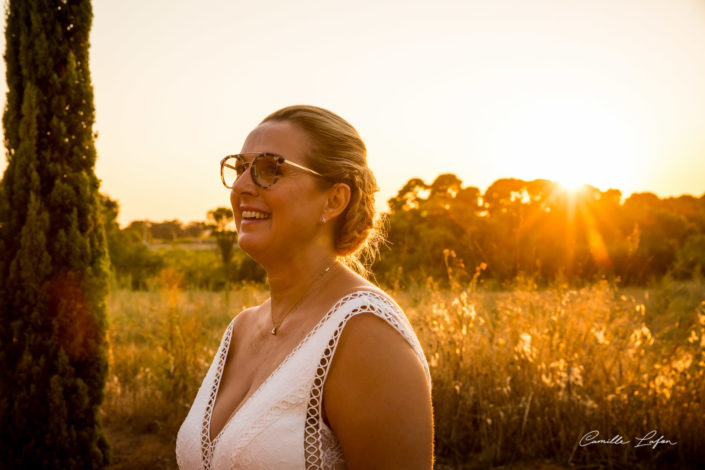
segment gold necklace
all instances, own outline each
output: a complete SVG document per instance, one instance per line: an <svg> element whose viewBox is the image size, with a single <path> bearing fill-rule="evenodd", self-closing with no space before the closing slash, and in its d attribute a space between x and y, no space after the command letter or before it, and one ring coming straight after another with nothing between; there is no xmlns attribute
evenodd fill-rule
<svg viewBox="0 0 705 470"><path fill-rule="evenodd" d="M278 324L275 324L273 314L273 310L270 303L270 315L272 323L272 327L271 334L276 336L279 328L288 314L295 310L302 302L315 284L325 276L337 262L336 260L319 273L314 279L303 294L292 307L287 310L281 318Z"/></svg>

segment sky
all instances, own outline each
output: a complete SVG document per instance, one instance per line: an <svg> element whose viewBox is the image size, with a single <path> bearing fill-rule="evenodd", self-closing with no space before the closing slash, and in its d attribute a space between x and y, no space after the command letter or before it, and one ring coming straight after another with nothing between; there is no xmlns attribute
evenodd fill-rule
<svg viewBox="0 0 705 470"><path fill-rule="evenodd" d="M386 211L386 202L413 176L432 182L440 173L456 173L466 185L484 190L498 178L549 179L569 185L587 183L604 190L617 187L626 195L647 190L662 197L705 192L705 0L557 0L371 1L95 0L90 53L95 100L98 161L96 167L102 192L119 201L121 225L140 219L193 221L204 219L208 210L229 204L229 194L219 180L219 161L225 155L239 152L246 135L270 112L290 104L311 104L331 109L354 125L367 145L368 162L380 185L377 208Z"/></svg>

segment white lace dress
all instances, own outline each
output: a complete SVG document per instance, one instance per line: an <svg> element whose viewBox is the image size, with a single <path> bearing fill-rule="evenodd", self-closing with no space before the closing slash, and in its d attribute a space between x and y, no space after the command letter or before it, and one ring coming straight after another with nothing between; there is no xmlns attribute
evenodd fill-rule
<svg viewBox="0 0 705 470"><path fill-rule="evenodd" d="M428 365L418 340L405 315L397 304L386 296L370 291L357 291L342 298L336 303L229 420L214 439L210 440L210 421L231 339L233 326L231 322L177 437L176 452L178 465L181 470L262 469L324 469L345 468L342 451L336 437L322 419L322 392L332 358L342 331L349 319L357 314L370 313L383 319L401 334L413 348L423 365L430 384Z"/></svg>

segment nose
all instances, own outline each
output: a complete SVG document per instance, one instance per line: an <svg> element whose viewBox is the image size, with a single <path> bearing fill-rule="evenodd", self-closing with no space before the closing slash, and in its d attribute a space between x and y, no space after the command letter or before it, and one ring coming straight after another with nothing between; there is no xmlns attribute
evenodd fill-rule
<svg viewBox="0 0 705 470"><path fill-rule="evenodd" d="M252 165L249 165L245 171L237 178L232 187L231 193L238 194L236 195L245 194L255 194L257 191L257 186L254 182L252 178Z"/></svg>
<svg viewBox="0 0 705 470"><path fill-rule="evenodd" d="M239 207L241 196L251 197L256 196L258 189L251 176L251 167L248 168L235 182L232 186L230 194L230 200L237 227L239 231Z"/></svg>

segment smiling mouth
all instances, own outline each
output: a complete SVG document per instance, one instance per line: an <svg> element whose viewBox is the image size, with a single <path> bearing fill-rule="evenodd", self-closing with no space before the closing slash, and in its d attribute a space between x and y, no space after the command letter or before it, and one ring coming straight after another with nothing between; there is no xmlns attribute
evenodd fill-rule
<svg viewBox="0 0 705 470"><path fill-rule="evenodd" d="M267 219L271 218L271 214L264 212L247 210L242 212L242 219L245 220L258 220Z"/></svg>

